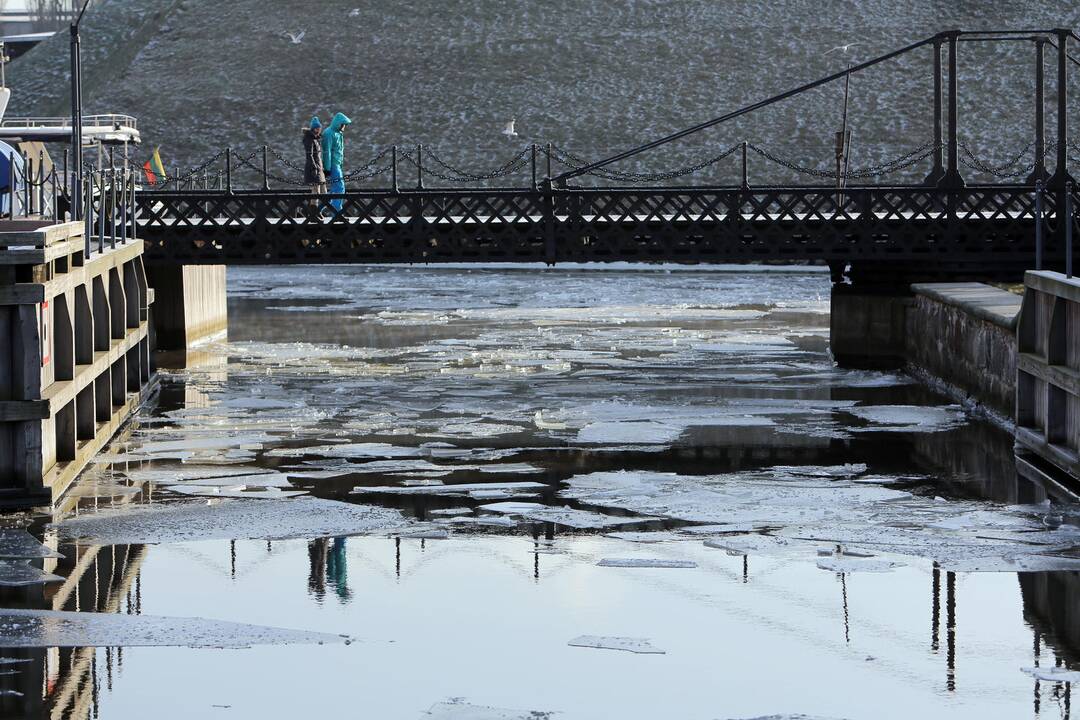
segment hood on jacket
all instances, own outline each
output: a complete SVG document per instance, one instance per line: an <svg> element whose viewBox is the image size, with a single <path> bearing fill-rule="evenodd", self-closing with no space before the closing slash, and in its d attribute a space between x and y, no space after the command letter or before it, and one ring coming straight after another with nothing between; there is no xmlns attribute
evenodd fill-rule
<svg viewBox="0 0 1080 720"><path fill-rule="evenodd" d="M351 119L347 117L344 113L338 112L334 116L328 129L328 132L337 132L344 126L352 123Z"/></svg>

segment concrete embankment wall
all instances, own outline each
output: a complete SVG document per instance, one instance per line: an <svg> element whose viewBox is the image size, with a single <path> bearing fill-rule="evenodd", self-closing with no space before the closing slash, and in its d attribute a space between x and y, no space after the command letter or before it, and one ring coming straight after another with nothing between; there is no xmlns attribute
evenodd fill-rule
<svg viewBox="0 0 1080 720"><path fill-rule="evenodd" d="M905 326L905 361L915 374L929 376L951 395L982 407L996 414L1000 419L1011 420L1014 411L1016 390L1016 327L1022 299L1019 295L980 283L935 283L912 285L913 298L908 303Z"/></svg>
<svg viewBox="0 0 1080 720"><path fill-rule="evenodd" d="M211 338L223 337L227 332L226 266L164 265L148 267L149 284L155 289L159 302L155 304L153 322L156 335L157 348L161 350L186 352L191 347Z"/></svg>

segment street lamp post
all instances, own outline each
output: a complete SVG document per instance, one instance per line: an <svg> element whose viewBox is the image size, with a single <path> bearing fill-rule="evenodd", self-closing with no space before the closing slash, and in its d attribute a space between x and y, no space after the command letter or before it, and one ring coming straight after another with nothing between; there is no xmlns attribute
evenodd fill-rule
<svg viewBox="0 0 1080 720"><path fill-rule="evenodd" d="M80 23L91 0L84 0L80 11L70 26L71 101L71 125L72 129L71 150L73 165L72 191L69 200L72 221L77 220L82 216L82 93Z"/></svg>

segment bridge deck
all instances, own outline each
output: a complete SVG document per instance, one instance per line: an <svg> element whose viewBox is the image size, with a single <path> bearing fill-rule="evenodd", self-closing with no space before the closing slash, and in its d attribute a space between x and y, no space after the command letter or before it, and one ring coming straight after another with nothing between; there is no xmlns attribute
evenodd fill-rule
<svg viewBox="0 0 1080 720"><path fill-rule="evenodd" d="M950 191L929 187L861 187L838 190L824 187L724 188L615 188L542 191L504 189L492 190L353 191L341 196L342 210L326 218L314 210L315 201L325 207L330 197L291 192L252 192L194 191L142 193L138 199L137 229L147 244L147 263L272 263L582 261L750 262L771 260L841 262L901 262L932 265L943 273L1019 274L1034 258L1035 213L1034 186L976 186ZM1045 194L1047 260L1061 256L1060 242L1055 242L1055 197Z"/></svg>

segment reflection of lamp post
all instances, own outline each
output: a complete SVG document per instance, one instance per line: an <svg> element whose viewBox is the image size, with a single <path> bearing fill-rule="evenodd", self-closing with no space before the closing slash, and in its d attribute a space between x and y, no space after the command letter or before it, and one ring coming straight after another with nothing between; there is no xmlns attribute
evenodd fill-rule
<svg viewBox="0 0 1080 720"><path fill-rule="evenodd" d="M73 174L70 204L72 209L71 220L78 220L82 214L81 180L82 166L82 110L81 55L79 27L90 0L84 0L81 10L70 27L71 100L71 110Z"/></svg>

